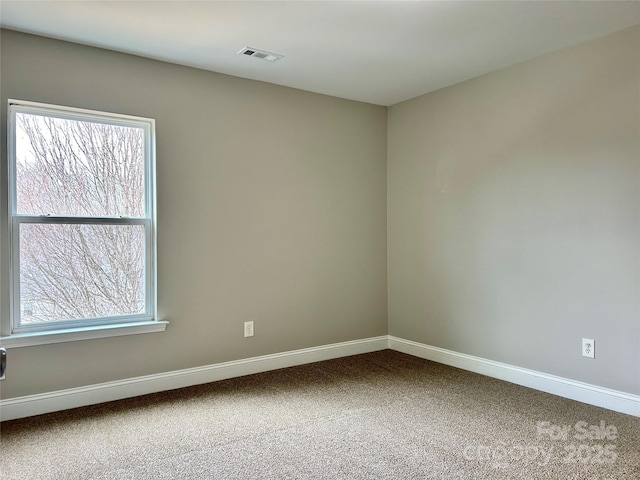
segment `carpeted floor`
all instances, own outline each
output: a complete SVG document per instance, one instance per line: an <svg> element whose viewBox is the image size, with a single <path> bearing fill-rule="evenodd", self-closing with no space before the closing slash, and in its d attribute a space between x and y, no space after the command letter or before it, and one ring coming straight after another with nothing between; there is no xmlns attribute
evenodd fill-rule
<svg viewBox="0 0 640 480"><path fill-rule="evenodd" d="M0 437L0 479L280 479L640 479L640 419L568 400L388 350L301 366L184 389L2 423Z"/></svg>

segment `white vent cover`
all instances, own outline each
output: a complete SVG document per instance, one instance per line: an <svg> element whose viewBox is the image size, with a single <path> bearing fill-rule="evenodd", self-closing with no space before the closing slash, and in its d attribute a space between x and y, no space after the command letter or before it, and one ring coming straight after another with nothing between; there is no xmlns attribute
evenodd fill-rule
<svg viewBox="0 0 640 480"><path fill-rule="evenodd" d="M283 55L268 52L260 50L250 47L246 47L237 52L240 55L244 55L253 57L271 62L274 62L284 57Z"/></svg>

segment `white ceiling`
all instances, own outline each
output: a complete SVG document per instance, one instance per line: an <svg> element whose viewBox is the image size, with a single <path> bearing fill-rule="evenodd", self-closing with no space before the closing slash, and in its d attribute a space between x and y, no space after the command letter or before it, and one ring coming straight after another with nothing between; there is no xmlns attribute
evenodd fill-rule
<svg viewBox="0 0 640 480"><path fill-rule="evenodd" d="M640 2L592 1L516 1L504 2L470 1L177 1L22 1L0 0L0 23L3 27L139 55L237 76L380 105L390 105L521 61L640 23ZM283 54L286 58L273 63L235 54L246 46Z"/></svg>

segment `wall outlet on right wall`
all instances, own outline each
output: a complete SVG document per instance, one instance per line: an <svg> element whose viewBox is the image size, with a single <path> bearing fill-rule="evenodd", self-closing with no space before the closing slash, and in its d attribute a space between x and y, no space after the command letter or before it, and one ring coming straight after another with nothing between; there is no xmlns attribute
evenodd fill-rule
<svg viewBox="0 0 640 480"><path fill-rule="evenodd" d="M583 338L582 341L582 356L590 358L595 358L595 341L592 339Z"/></svg>

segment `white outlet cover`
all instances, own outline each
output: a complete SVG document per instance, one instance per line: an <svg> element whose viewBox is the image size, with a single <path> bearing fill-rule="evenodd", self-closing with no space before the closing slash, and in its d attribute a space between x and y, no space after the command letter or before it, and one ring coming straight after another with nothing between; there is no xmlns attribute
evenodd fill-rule
<svg viewBox="0 0 640 480"><path fill-rule="evenodd" d="M589 358L595 358L595 341L592 339L583 338L582 341L582 356Z"/></svg>
<svg viewBox="0 0 640 480"><path fill-rule="evenodd" d="M254 325L253 321L248 321L244 323L244 337L252 337L254 334Z"/></svg>

